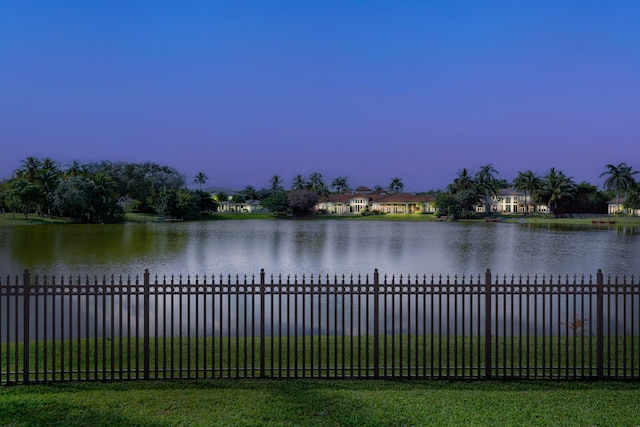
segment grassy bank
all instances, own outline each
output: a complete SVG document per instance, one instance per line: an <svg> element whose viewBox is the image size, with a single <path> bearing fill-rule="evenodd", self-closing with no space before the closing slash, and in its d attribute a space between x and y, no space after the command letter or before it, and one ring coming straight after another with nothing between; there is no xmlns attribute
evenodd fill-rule
<svg viewBox="0 0 640 427"><path fill-rule="evenodd" d="M307 220L327 220L366 221L386 221L425 222L434 221L438 218L433 214L408 214L360 215L313 215L300 218ZM537 224L592 225L592 218L556 218L551 215L526 216L514 215L502 215L503 221L509 223ZM26 220L23 214L16 214L14 219L13 213L0 213L0 226L5 225L65 224L70 222L68 218L53 217L55 218L41 217L31 214ZM252 220L256 219L281 220L297 220L297 218L282 216L278 216L268 213L216 213L203 216L201 221L232 220ZM157 214L129 213L125 216L127 222L140 223L157 222L161 219ZM615 224L602 224L607 226L625 225L640 226L640 217L620 216L610 216L609 219L615 220ZM463 223L485 223L484 218L479 218L459 221Z"/></svg>
<svg viewBox="0 0 640 427"><path fill-rule="evenodd" d="M394 425L528 425L533 426L636 425L640 424L640 384L615 382L547 382L529 381L507 382L396 381L300 380L200 380L121 383L80 383L8 387L0 389L0 425L27 426L84 426L257 425L277 426L290 425L320 425L371 426Z"/></svg>
<svg viewBox="0 0 640 427"><path fill-rule="evenodd" d="M52 218L46 217L41 217L33 214L29 214L28 218L25 218L24 214L16 213L15 216L11 213L5 212L0 214L0 226L5 225L21 225L54 224L68 223L68 219L56 217Z"/></svg>

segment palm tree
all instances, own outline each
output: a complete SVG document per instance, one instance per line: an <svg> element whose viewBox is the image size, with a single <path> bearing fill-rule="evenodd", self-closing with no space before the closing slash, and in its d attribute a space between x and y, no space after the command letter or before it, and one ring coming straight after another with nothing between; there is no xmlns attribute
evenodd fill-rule
<svg viewBox="0 0 640 427"><path fill-rule="evenodd" d="M620 210L620 191L625 190L625 198L629 189L635 185L635 180L633 176L639 172L637 171L632 171L632 168L625 163L621 163L617 166L610 164L606 165L607 170L600 175L600 177L608 175L607 179L604 182L604 186L607 191L616 191L616 205L619 212Z"/></svg>
<svg viewBox="0 0 640 427"><path fill-rule="evenodd" d="M478 190L483 194L484 208L485 214L490 214L491 196L497 197L498 191L498 182L494 175L500 173L490 164L481 167L479 171L477 172L475 177Z"/></svg>
<svg viewBox="0 0 640 427"><path fill-rule="evenodd" d="M242 192L247 200L259 200L258 193L254 187L250 185L246 185Z"/></svg>
<svg viewBox="0 0 640 427"><path fill-rule="evenodd" d="M571 178L566 176L562 171L558 171L554 168L551 168L547 174L543 177L541 192L542 197L546 200L546 204L550 207L554 215L558 216L558 202L563 199L573 197L575 190L575 184Z"/></svg>
<svg viewBox="0 0 640 427"><path fill-rule="evenodd" d="M535 175L535 173L530 170L523 172L519 172L513 184L515 189L524 192L524 197L525 213L529 212L528 208L529 204L527 200L527 192L529 192L530 198L532 202L535 198L536 191L539 191L541 185L541 181L539 177ZM534 207L534 214L536 209L535 207L535 203L533 203Z"/></svg>
<svg viewBox="0 0 640 427"><path fill-rule="evenodd" d="M77 160L73 160L72 164L65 172L65 176L68 177L74 177L78 176L87 177L89 173L86 165L80 164Z"/></svg>
<svg viewBox="0 0 640 427"><path fill-rule="evenodd" d="M199 185L199 189L202 190L202 185L203 185L207 182L208 178L208 176L202 172L199 172L194 178L194 183L198 183Z"/></svg>
<svg viewBox="0 0 640 427"><path fill-rule="evenodd" d="M272 176L270 180L270 187L272 192L274 193L278 193L284 191L283 182L282 177L276 174L277 175Z"/></svg>
<svg viewBox="0 0 640 427"><path fill-rule="evenodd" d="M28 182L32 184L36 183L38 178L39 173L41 168L42 162L34 157L30 156L21 161L22 166L17 172L18 178L23 178Z"/></svg>
<svg viewBox="0 0 640 427"><path fill-rule="evenodd" d="M343 193L346 191L350 190L350 188L348 184L348 177L344 176L339 176L332 181L331 186L335 191L339 193Z"/></svg>
<svg viewBox="0 0 640 427"><path fill-rule="evenodd" d="M299 174L294 177L292 184L292 190L302 190L307 188L308 184L300 174Z"/></svg>
<svg viewBox="0 0 640 427"><path fill-rule="evenodd" d="M475 185L475 181L473 177L469 173L468 169L464 168L458 172L457 176L454 180L452 184L450 185L450 189L452 193L456 193L462 191L469 190L473 189Z"/></svg>
<svg viewBox="0 0 640 427"><path fill-rule="evenodd" d="M388 189L390 193L399 193L404 189L404 185L401 178L397 177L394 177L391 181L388 187Z"/></svg>
<svg viewBox="0 0 640 427"><path fill-rule="evenodd" d="M382 194L385 190L382 186L378 185L376 185L373 190L373 193L376 194Z"/></svg>
<svg viewBox="0 0 640 427"><path fill-rule="evenodd" d="M317 172L313 172L309 177L308 186L309 189L319 195L324 196L328 195L328 188L321 174Z"/></svg>
<svg viewBox="0 0 640 427"><path fill-rule="evenodd" d="M51 217L53 216L52 202L53 194L59 183L61 174L58 168L54 165L48 165L47 168L42 168L39 173L38 180L43 196L43 214L48 212Z"/></svg>

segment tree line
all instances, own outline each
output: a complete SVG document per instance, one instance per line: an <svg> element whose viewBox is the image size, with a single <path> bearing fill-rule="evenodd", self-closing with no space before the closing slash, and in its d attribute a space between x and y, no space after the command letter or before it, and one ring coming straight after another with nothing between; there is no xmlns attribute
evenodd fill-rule
<svg viewBox="0 0 640 427"><path fill-rule="evenodd" d="M123 222L126 212L154 213L171 218L196 219L206 212L216 211L219 204L225 202L241 203L247 200L259 200L262 206L276 214L306 215L312 212L320 199L332 193L337 194L352 191L348 176L338 176L327 184L321 173L315 172L306 177L296 175L287 191L281 175L273 175L269 181L268 186L258 190L249 185L239 192L229 195L219 191L212 195L201 188L209 179L202 171L195 175L193 182L199 186L197 190L187 189L185 177L172 167L149 162L137 163L103 161L87 163L74 162L66 168L49 158L26 157L8 180L0 181L0 210L24 214L27 219L30 214L67 217L77 222L104 223ZM435 196L435 205L442 214L457 218L469 218L476 215L476 206L482 204L489 213L492 197L497 197L500 189L511 186L524 193L525 199L533 202L526 207L527 212L535 213L535 204L546 204L556 216L565 213L605 213L608 199L614 198L627 209L640 209L640 186L634 177L639 173L625 163L607 164L602 174L604 191L586 182L577 183L558 169L552 168L541 176L529 170L520 172L512 182L499 178L499 172L490 164L482 166L474 173L464 167L444 190L433 190L425 193ZM386 187L375 185L373 193L399 194L405 189L402 179L395 176Z"/></svg>
<svg viewBox="0 0 640 427"><path fill-rule="evenodd" d="M208 194L201 190L193 191L185 188L185 178L177 171L171 167L149 162L143 163L112 162L106 161L90 163L82 163L75 161L66 168L49 158L40 159L28 156L13 173L10 179L0 182L0 210L24 214L26 219L30 215L67 217L77 222L100 223L112 223L123 222L125 218L125 210L151 213L188 219L197 218L202 211L215 210L215 203Z"/></svg>

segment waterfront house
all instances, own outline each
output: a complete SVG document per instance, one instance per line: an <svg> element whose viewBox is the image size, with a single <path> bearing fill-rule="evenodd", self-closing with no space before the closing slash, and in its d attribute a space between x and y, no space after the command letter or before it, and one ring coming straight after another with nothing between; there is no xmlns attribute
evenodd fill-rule
<svg viewBox="0 0 640 427"><path fill-rule="evenodd" d="M535 202L532 198L530 193L527 192L526 197L524 191L517 190L512 187L509 187L498 190L498 196L492 196L491 205L491 212L500 214L547 213L550 211L547 205ZM479 213L484 213L484 203L479 203L476 207L476 211Z"/></svg>
<svg viewBox="0 0 640 427"><path fill-rule="evenodd" d="M379 212L397 214L409 214L419 212L424 212L435 213L435 208L433 203L435 199L429 195L419 195L408 193L389 194L384 191L379 193L375 193L370 189L366 187L359 187L352 193L348 192L340 194L331 194L321 198L316 206L317 212L324 212L332 214L356 214L364 212Z"/></svg>
<svg viewBox="0 0 640 427"><path fill-rule="evenodd" d="M607 209L608 214L612 215L614 214L618 214L623 212L628 215L636 216L640 216L640 209L625 209L624 204L627 198L623 196L619 200L614 199L607 201L608 208Z"/></svg>

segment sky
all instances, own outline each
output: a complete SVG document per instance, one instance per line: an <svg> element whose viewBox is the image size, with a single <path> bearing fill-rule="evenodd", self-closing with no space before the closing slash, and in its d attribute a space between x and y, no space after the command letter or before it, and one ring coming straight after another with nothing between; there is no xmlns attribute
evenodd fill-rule
<svg viewBox="0 0 640 427"><path fill-rule="evenodd" d="M49 157L61 163L101 161L153 162L174 167L190 182L199 171L210 177L206 185L234 189L267 187L270 177L278 173L289 186L294 175L320 172L328 183L338 176L347 176L350 186L387 186L394 177L401 178L407 191L423 191L446 187L463 167L473 171L489 163L508 181L527 168L541 175L554 166L577 181L602 186L605 165L624 162L640 170L640 1L634 0L485 0L369 0L291 0L168 1L160 0L1 0L0 5L0 179L8 178L26 156Z"/></svg>

